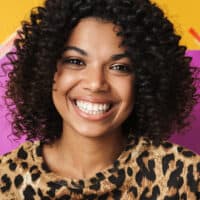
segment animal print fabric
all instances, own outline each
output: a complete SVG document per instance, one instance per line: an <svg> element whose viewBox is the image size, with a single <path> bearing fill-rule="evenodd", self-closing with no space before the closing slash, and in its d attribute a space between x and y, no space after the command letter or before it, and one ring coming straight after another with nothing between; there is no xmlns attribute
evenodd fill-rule
<svg viewBox="0 0 200 200"><path fill-rule="evenodd" d="M1 157L0 158L0 200L200 200L200 156L180 146L164 141L158 145L154 145L151 141L141 138L139 140L131 138L125 149L114 163L102 171L97 173L92 177L86 180L74 180L58 176L54 172L50 171L48 167L45 163L42 156L42 143L38 141L34 142L26 142L17 149Z"/></svg>

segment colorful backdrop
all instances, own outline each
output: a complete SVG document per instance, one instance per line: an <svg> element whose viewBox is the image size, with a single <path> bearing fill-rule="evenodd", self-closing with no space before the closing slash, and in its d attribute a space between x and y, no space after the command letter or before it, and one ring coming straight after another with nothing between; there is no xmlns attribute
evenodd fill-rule
<svg viewBox="0 0 200 200"><path fill-rule="evenodd" d="M200 1L198 0L183 1L177 0L151 0L160 6L164 10L167 17L175 24L175 28L178 34L182 36L181 44L185 45L189 48L187 54L193 57L193 61L192 61L194 65L200 66L200 22L199 24L200 14L199 10L200 6ZM18 0L7 0L1 2L0 11L0 65L6 61L5 54L12 49L12 45L13 41L16 36L16 30L20 28L20 21L28 18L30 9L37 6L42 4L44 0L20 0L20 4ZM12 136L11 121L10 117L7 112L4 102L5 83L7 79L3 70L0 67L0 154L6 153L16 147L25 140L17 140ZM200 105L197 105L193 112L192 124L190 128L185 135L180 135L174 134L170 139L170 141L180 144L200 153Z"/></svg>

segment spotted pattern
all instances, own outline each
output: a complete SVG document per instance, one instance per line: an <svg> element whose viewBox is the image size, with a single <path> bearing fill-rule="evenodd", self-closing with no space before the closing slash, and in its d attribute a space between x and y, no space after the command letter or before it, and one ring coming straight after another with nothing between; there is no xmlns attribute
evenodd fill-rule
<svg viewBox="0 0 200 200"><path fill-rule="evenodd" d="M120 156L113 164L113 165L102 171L97 173L91 178L82 180L74 180L67 178L60 177L50 170L44 161L42 155L42 143L38 141L34 142L27 142L23 144L17 149L1 157L0 158L0 199L3 200L89 200L180 200L200 200L200 156L182 147L165 141L155 146L152 142L142 138L138 140L130 136L127 146Z"/></svg>

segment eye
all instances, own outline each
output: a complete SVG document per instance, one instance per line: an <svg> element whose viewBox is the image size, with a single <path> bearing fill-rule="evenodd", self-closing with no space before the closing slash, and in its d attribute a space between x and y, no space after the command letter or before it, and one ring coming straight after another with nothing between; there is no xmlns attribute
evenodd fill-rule
<svg viewBox="0 0 200 200"><path fill-rule="evenodd" d="M74 65L83 66L84 64L85 63L81 60L77 58L62 58L61 61L61 63L66 64Z"/></svg>
<svg viewBox="0 0 200 200"><path fill-rule="evenodd" d="M122 64L115 64L111 66L110 69L124 73L129 73L133 71L131 66Z"/></svg>

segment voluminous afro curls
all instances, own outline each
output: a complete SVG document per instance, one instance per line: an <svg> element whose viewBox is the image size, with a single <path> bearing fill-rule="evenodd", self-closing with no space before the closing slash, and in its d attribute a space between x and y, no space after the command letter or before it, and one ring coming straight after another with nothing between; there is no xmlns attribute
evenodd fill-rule
<svg viewBox="0 0 200 200"><path fill-rule="evenodd" d="M172 24L158 7L147 0L46 0L43 7L38 7L31 12L30 21L26 21L22 23L22 30L18 31L18 38L15 42L15 51L7 55L14 69L8 74L10 79L7 85L7 90L6 95L9 103L7 104L14 118L13 125L14 134L19 137L26 134L28 140L37 138L41 140L51 142L60 137L62 130L62 120L55 108L51 98L52 91L53 77L56 70L56 63L61 56L63 51L64 45L72 30L82 18L91 17L99 18L116 25L121 28L116 34L124 39L122 43L126 48L127 52L134 64L134 68L136 78L134 91L136 98L133 112L123 125L126 131L132 129L135 136L144 136L155 140L168 138L173 131L179 131L189 125L188 116L198 99L195 86L195 75L198 69L190 66L190 58L185 56L186 48L179 45L180 37L176 35Z"/></svg>

